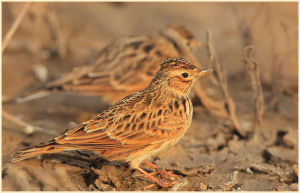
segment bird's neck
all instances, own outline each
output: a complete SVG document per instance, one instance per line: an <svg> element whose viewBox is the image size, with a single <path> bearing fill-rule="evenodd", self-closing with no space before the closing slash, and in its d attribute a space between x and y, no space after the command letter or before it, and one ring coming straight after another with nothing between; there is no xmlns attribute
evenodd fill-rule
<svg viewBox="0 0 300 193"><path fill-rule="evenodd" d="M155 93L157 93L153 95L156 96L156 101L159 102L174 98L179 98L177 99L185 98L189 98L190 96L190 89L185 92L183 92L179 90L173 89L175 88L171 88L168 86L163 86L165 85L160 83L162 82L157 83L153 82L147 88L148 92Z"/></svg>
<svg viewBox="0 0 300 193"><path fill-rule="evenodd" d="M182 97L187 97L190 95L191 89L194 83L195 82L191 82L191 84L185 87L180 87L175 84L170 84L170 80L169 80L162 78L160 73L157 73L155 77L151 82L147 88L148 89L154 91L155 91L166 94L167 95L177 96L181 98Z"/></svg>

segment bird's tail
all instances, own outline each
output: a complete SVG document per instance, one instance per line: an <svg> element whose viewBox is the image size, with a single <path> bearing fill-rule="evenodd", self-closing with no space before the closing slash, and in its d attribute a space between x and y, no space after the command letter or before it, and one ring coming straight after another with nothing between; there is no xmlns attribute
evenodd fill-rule
<svg viewBox="0 0 300 193"><path fill-rule="evenodd" d="M39 155L44 154L48 154L60 152L65 150L66 148L55 142L55 140L52 140L47 143L43 143L18 152L12 155L13 158L12 158L11 162L15 162L30 158Z"/></svg>

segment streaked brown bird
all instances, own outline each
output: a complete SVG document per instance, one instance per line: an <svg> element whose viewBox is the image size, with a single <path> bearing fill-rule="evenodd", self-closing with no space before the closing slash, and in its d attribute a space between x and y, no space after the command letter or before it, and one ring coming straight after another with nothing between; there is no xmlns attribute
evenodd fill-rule
<svg viewBox="0 0 300 193"><path fill-rule="evenodd" d="M130 167L138 170L148 177L155 183L164 187L170 186L173 182L162 181L156 178L139 167L142 162L156 154L175 145L182 137L190 126L192 120L193 108L189 95L192 87L196 80L210 70L205 69L201 69L181 58L172 58L166 60L160 64L160 68L148 86L144 89L126 97L115 104L97 116L75 128L69 130L52 140L46 143L42 143L26 150L21 151L15 154L12 160L14 162L29 158L40 154L55 153L67 150L89 150L94 152L103 158L112 161L129 162ZM172 173L162 170L159 174L172 176ZM157 170L158 167L148 162L144 162Z"/></svg>
<svg viewBox="0 0 300 193"><path fill-rule="evenodd" d="M95 95L104 96L110 103L114 103L124 97L147 87L147 86L153 78L155 73L159 68L159 62L166 58L180 57L184 57L184 53L179 49L180 44L186 45L191 52L201 45L189 30L182 26L173 24L161 31L148 36L137 36L121 38L116 40L102 50L93 62L75 68L70 72L63 75L55 81L49 83L39 90L32 93L27 93L25 97L21 97L16 101L23 102L38 97L47 95L53 92L72 92L87 95Z"/></svg>

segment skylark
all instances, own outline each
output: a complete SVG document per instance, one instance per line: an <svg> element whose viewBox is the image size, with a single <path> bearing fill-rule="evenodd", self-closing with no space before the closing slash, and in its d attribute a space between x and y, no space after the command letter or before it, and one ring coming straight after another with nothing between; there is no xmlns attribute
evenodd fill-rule
<svg viewBox="0 0 300 193"><path fill-rule="evenodd" d="M115 104L100 114L85 122L76 128L70 129L54 139L19 152L14 155L13 161L18 161L32 157L40 154L55 153L67 150L89 150L95 152L101 157L110 161L129 162L130 167L138 170L157 184L164 187L172 185L172 183L160 180L156 178L139 167L144 160L151 157L156 154L175 145L185 133L190 126L192 120L193 108L189 95L192 87L196 80L210 70L205 69L201 69L181 58L172 58L166 60L160 64L160 68L148 86L144 89L126 97ZM172 173L162 170L161 175L167 175L172 176ZM157 167L149 162L145 163L157 169Z"/></svg>
<svg viewBox="0 0 300 193"><path fill-rule="evenodd" d="M73 92L86 95L97 95L104 96L109 102L113 103L123 98L128 95L132 94L147 87L147 86L153 78L156 71L159 70L159 62L166 58L181 57L185 56L179 48L179 44L183 44L188 47L191 51L195 50L201 43L197 41L193 34L189 30L182 26L173 24L161 31L148 36L137 36L121 38L116 40L102 50L93 62L80 66L76 67L70 72L63 75L55 81L51 82L46 85L36 93L38 95L31 95L17 99L18 102L26 101L36 97L47 95L52 92ZM174 36L178 37L175 41Z"/></svg>

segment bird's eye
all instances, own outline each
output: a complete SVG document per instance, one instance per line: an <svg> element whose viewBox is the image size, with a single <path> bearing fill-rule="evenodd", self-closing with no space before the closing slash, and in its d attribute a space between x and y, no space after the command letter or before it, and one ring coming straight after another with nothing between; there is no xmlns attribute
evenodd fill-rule
<svg viewBox="0 0 300 193"><path fill-rule="evenodd" d="M188 73L183 73L180 75L184 78L187 78L188 77Z"/></svg>

